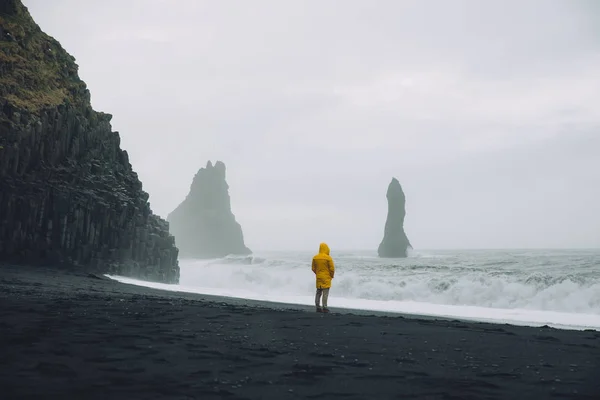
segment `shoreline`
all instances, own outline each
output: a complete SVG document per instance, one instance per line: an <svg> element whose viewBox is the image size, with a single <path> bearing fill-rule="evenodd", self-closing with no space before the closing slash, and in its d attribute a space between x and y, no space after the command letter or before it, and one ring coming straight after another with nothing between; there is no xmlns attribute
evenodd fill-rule
<svg viewBox="0 0 600 400"><path fill-rule="evenodd" d="M332 309L332 314L316 314L310 306L265 302L161 290L122 283L103 276L49 268L0 265L0 354L4 366L0 373L0 384L7 398L83 398L90 399L173 398L232 399L365 398L492 399L547 398L594 399L600 391L600 332L509 325L369 311Z"/></svg>
<svg viewBox="0 0 600 400"><path fill-rule="evenodd" d="M537 328L548 327L555 329L574 331L595 331L600 332L600 328L595 326L559 323L549 321L541 322L524 321L515 319L511 320L502 320L495 318L487 318L445 315L441 314L398 311L391 311L335 305L330 307L340 314L366 315L396 317L400 316L406 318L433 320L437 319L444 320L474 323L483 323L499 325L520 326ZM313 311L314 307L312 305L273 300L263 300L243 297L202 293L194 290L195 288L177 285L149 282L149 285L160 285L169 287L154 287L145 285L146 281L125 277L105 274L104 277L123 284L147 288L166 292L196 294L212 301L241 302L259 306L278 309L282 308L296 310ZM474 306L461 306L465 309L481 309ZM436 307L456 307L444 305L435 304ZM554 313L553 311L540 311L544 313ZM499 309L503 311L511 312L514 310ZM430 303L422 303L426 306L432 305ZM555 313L564 314L559 312Z"/></svg>

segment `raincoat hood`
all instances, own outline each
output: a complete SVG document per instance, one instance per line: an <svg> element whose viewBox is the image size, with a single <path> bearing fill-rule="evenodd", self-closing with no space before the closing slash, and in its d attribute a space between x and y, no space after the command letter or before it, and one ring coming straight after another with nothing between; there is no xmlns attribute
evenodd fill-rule
<svg viewBox="0 0 600 400"><path fill-rule="evenodd" d="M324 243L320 243L319 250L319 254L324 254L328 255L330 254L330 250L328 245L327 244L323 242Z"/></svg>

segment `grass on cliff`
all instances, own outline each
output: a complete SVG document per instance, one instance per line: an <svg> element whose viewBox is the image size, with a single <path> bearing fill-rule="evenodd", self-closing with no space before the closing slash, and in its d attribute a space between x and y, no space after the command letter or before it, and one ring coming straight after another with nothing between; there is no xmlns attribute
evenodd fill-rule
<svg viewBox="0 0 600 400"><path fill-rule="evenodd" d="M57 41L44 33L34 21L25 6L17 2L16 12L0 15L0 96L18 109L24 109L34 113L42 109L68 103L75 105L82 105L89 104L89 96L84 82L79 79L77 72L78 67L73 57L68 54Z"/></svg>

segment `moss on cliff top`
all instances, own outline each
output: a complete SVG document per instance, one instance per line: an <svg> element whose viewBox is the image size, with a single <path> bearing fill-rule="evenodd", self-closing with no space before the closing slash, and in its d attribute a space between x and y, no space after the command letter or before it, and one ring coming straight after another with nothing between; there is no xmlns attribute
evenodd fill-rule
<svg viewBox="0 0 600 400"><path fill-rule="evenodd" d="M79 77L77 73L78 68L74 58L63 49L59 42L42 32L20 0L0 0L3 4L0 10L0 101L4 100L17 109L23 109L34 113L42 109L68 103L76 106L89 107L89 93L84 82Z"/></svg>

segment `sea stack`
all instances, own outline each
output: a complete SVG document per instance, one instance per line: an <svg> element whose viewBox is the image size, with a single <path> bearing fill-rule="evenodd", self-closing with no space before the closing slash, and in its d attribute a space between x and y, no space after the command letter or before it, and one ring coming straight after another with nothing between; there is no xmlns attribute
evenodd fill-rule
<svg viewBox="0 0 600 400"><path fill-rule="evenodd" d="M0 262L19 264L37 264L52 268L62 266L93 273L106 273L165 283L177 283L179 279L178 252L168 228L168 223L152 213L148 201L149 197L129 162L128 153L120 148L120 135L111 128L111 115L92 110L90 95L85 83L79 78L76 60L62 48L59 42L42 32L20 0L0 0Z"/></svg>
<svg viewBox="0 0 600 400"><path fill-rule="evenodd" d="M405 208L405 195L399 181L394 177L388 187L387 194L388 210L384 233L384 237L378 249L378 256L384 258L400 258L407 257L407 250L412 247L404 230L404 221L406 213Z"/></svg>
<svg viewBox="0 0 600 400"><path fill-rule="evenodd" d="M249 255L252 251L245 246L242 229L231 210L231 205L226 178L226 165L219 160L213 165L209 160L206 167L199 170L193 180L189 193L185 199L167 218L170 224L171 231L175 236L182 257L193 258L217 258L229 255Z"/></svg>

